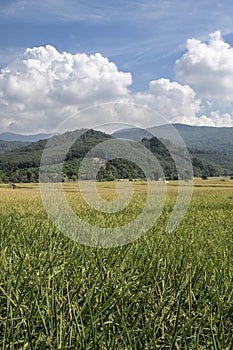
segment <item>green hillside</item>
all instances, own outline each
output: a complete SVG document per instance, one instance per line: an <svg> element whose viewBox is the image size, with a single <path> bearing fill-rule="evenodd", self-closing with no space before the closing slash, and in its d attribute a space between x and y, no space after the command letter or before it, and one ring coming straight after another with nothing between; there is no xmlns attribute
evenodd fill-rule
<svg viewBox="0 0 233 350"><path fill-rule="evenodd" d="M0 140L4 141L8 141L10 142L12 141L27 142L27 143L36 142L42 139L48 139L50 136L50 134L35 134L27 135L17 134L9 132L3 132L5 133L0 133Z"/></svg>
<svg viewBox="0 0 233 350"><path fill-rule="evenodd" d="M120 130L112 134L112 136L127 139L131 139L136 141L140 141L144 138L150 138L153 134L159 138L170 140L173 144L179 143L179 135L180 135L188 148L193 158L197 158L212 165L217 167L220 174L233 175L233 128L222 127L224 128L199 126L195 126L180 124L173 124L173 127L177 130L177 134L170 125L163 125L151 128L147 130L136 128Z"/></svg>
<svg viewBox="0 0 233 350"><path fill-rule="evenodd" d="M14 141L8 141L0 140L0 153L3 153L7 151L15 150L20 148L25 147L30 144L30 142Z"/></svg>
<svg viewBox="0 0 233 350"><path fill-rule="evenodd" d="M198 126L194 126L182 124L172 124L184 141L187 147L191 148L204 150L218 152L226 154L233 154L233 127L216 127ZM173 129L171 125L167 124L146 129L135 128L120 130L112 134L112 136L126 139L128 138L132 140L139 141L145 138L149 138L153 136L170 140L174 143L176 143L176 136Z"/></svg>
<svg viewBox="0 0 233 350"><path fill-rule="evenodd" d="M198 126L194 126L182 124L174 124L174 126L177 130L181 136L188 147L192 148L218 152L220 153L233 155L233 127L216 127ZM162 127L160 127L160 132L162 132Z"/></svg>
<svg viewBox="0 0 233 350"><path fill-rule="evenodd" d="M83 129L71 132L67 132L62 135L52 137L47 145L50 144L49 155L46 160L48 165L59 164L64 160L62 174L64 180L73 179L77 179L78 170L83 157L95 146L113 138L112 136L99 131ZM0 155L0 181L5 182L35 182L39 181L39 170L42 154L48 140L41 140L24 147L10 151L6 151ZM82 177L89 179L95 178L94 173L94 169L98 164L99 171L97 175L97 180L101 181L110 180L123 178L127 179L140 178L145 178L143 171L134 163L123 158L112 159L105 164L105 150L100 147L98 153L93 155L89 154L90 162L89 169ZM152 166L150 170L150 178L156 178L163 176L170 179L177 179L177 173L175 165L169 152L160 140L155 137L151 138L144 138L141 142L141 144L147 148L156 156L163 170L163 172L158 167ZM215 163L214 159L201 159L198 154L192 153L194 176L216 176L224 174L225 169ZM134 150L131 141L125 142L121 146L119 140L119 147L126 147L128 154L134 154ZM146 161L144 152L140 150L140 143L138 144L139 155L137 160L141 164ZM63 160L63 149L67 142L74 142L69 151ZM192 176L184 171L182 177L184 178ZM170 144L175 152L179 149L174 144Z"/></svg>

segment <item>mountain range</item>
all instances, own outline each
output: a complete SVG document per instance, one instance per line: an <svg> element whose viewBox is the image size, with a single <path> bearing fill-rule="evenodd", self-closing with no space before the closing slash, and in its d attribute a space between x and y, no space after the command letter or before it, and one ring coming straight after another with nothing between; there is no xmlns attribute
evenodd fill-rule
<svg viewBox="0 0 233 350"><path fill-rule="evenodd" d="M184 141L187 147L195 149L211 151L219 151L228 154L233 154L233 127L219 127L199 126L195 126L183 124L172 124ZM144 138L151 138L152 136L156 136L160 138L168 139L175 143L175 136L169 125L163 125L159 126L153 127L147 129L133 128L120 130L112 134L113 137L124 138L128 138L132 140L140 141ZM15 142L15 148L27 145L30 143L49 138L51 134L37 134L25 135L7 132L5 133L0 133L0 142L4 141L9 142ZM1 143L0 148L1 150Z"/></svg>
<svg viewBox="0 0 233 350"><path fill-rule="evenodd" d="M4 132L6 133L0 133L0 140L3 141L12 141L29 142L34 142L38 141L42 139L48 139L50 136L50 134L39 134L25 135L8 132Z"/></svg>
<svg viewBox="0 0 233 350"><path fill-rule="evenodd" d="M160 163L167 178L176 178L177 175L174 163L168 151L160 140L168 139L175 150L176 146L176 136L172 127L164 125L146 130L138 129L127 129L116 132L110 135L94 130L88 130L73 144L66 157L63 167L63 174L66 179L75 179L82 159L93 147L102 142L114 138L136 140L150 150L156 156ZM233 175L233 128L198 127L180 124L174 124L173 126L181 136L188 147L191 157L195 176L206 176ZM38 181L38 176L41 156L47 141L49 134L27 135L7 134L0 134L0 181L5 182L23 182ZM135 178L144 176L138 167L123 159L109 161L106 166L103 166L104 160L100 157L93 157L94 162L100 162L99 180L108 180L116 178ZM66 141L71 138L75 141L81 130L71 132L67 132L62 135L58 135L51 138L56 146L53 151L54 158L59 162L59 151ZM1 135L9 140L1 140ZM152 178L157 171L152 170Z"/></svg>
<svg viewBox="0 0 233 350"><path fill-rule="evenodd" d="M171 124L182 138L192 156L197 157L203 161L211 162L221 168L221 174L233 174L233 127L218 127L196 126L181 124ZM125 139L129 139L139 141L143 139L152 137L153 135L159 138L167 139L176 144L177 139L177 135L171 125L163 125L155 127L149 128L145 130L138 128L126 129L118 131L112 134L112 136Z"/></svg>
<svg viewBox="0 0 233 350"><path fill-rule="evenodd" d="M171 124L176 130L182 138L188 148L189 147L195 149L210 151L217 151L222 152L228 154L233 154L233 127L216 127L198 126L194 126L183 124ZM145 138L149 138L153 136L160 137L158 138L168 139L175 143L176 141L176 135L173 130L169 124L154 127L146 129L135 128L119 130L111 135L119 138L128 138L132 140L139 141Z"/></svg>

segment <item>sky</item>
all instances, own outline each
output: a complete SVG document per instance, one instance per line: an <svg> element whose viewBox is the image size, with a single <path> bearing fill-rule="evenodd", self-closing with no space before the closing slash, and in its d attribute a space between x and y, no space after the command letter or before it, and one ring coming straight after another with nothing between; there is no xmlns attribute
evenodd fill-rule
<svg viewBox="0 0 233 350"><path fill-rule="evenodd" d="M127 0L123 1L101 0L45 0L41 2L34 0L0 0L0 132L10 131L25 134L29 133L50 132L72 115L77 115L75 128L88 127L109 122L125 122L134 126L149 127L156 125L156 112L169 122L196 125L219 126L233 127L233 2L226 0L198 1L158 0ZM136 106L140 106L154 112L145 117ZM107 113L100 113L93 106L106 105ZM115 102L122 103L123 107L118 114ZM83 111L91 108L95 110L89 113Z"/></svg>

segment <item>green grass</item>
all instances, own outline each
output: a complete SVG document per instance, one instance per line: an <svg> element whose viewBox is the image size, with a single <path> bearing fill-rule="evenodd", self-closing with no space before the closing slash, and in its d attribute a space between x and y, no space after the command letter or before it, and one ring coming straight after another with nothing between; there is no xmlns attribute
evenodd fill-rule
<svg viewBox="0 0 233 350"><path fill-rule="evenodd" d="M120 349L124 350L163 349L210 349L229 350L233 348L233 226L233 182L223 182L215 180L197 180L191 204L180 226L173 233L167 233L165 229L176 197L176 183L169 183L168 201L161 218L149 232L134 243L116 249L100 249L83 246L70 240L55 229L50 222L42 206L37 184L14 189L0 188L0 251L0 346L1 350L10 349L54 350L59 349L90 350ZM114 185L99 184L104 197L114 195ZM74 184L65 185L69 198L80 195ZM142 194L144 185L138 182L137 191ZM80 211L85 209L80 201Z"/></svg>

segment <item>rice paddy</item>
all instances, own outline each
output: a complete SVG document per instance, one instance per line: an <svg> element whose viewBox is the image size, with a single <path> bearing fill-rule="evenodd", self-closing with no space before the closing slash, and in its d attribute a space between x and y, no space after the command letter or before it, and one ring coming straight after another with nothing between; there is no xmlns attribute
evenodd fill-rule
<svg viewBox="0 0 233 350"><path fill-rule="evenodd" d="M207 180L195 180L192 200L187 212L180 225L170 234L165 229L177 196L177 185L175 181L169 183L166 203L162 215L149 232L131 244L116 248L103 249L85 246L71 240L52 225L43 207L38 184L20 184L13 190L1 185L0 194L0 348L4 350L19 349L42 350L46 349L105 350L111 349L130 350L169 349L212 349L229 350L233 347L233 181L228 178L216 178ZM103 224L105 218L88 210L75 183L66 183L64 187L67 198L79 215L96 224ZM133 215L143 205L147 187L144 183L139 181L134 184L136 193L133 204L121 219L127 220L127 215ZM115 198L115 183L98 183L101 196L110 201Z"/></svg>

